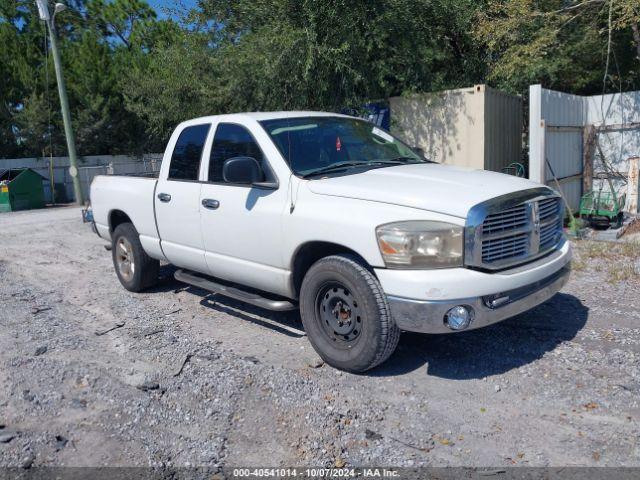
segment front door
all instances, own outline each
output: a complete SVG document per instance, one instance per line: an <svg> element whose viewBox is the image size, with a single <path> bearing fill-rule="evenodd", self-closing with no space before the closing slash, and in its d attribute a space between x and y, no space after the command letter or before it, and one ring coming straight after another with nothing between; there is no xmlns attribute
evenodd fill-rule
<svg viewBox="0 0 640 480"><path fill-rule="evenodd" d="M169 162L167 158L163 158L163 166L155 192L155 210L161 245L164 254L171 263L179 267L200 271L204 270L204 246L200 228L200 202L201 186L199 175L202 156L211 124L187 125L171 142L175 143Z"/></svg>
<svg viewBox="0 0 640 480"><path fill-rule="evenodd" d="M271 292L285 294L288 287L289 272L284 268L282 254L282 217L286 207L287 189L282 183L277 190L251 186L226 183L223 177L223 162L233 157L246 156L256 158L270 181L274 175L261 147L246 127L238 124L224 122L217 124L209 157L206 182L202 184L200 205L202 232L207 264L211 275Z"/></svg>

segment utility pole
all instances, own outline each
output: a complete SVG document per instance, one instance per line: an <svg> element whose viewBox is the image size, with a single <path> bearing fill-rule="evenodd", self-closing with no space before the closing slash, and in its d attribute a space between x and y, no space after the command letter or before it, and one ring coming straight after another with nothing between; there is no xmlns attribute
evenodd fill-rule
<svg viewBox="0 0 640 480"><path fill-rule="evenodd" d="M65 4L59 3L55 4L53 16L50 16L48 7L47 0L36 0L37 5L39 12L40 19L45 21L48 28L56 75L57 83L61 106L64 127L70 165L69 172L72 178L76 203L80 205L84 204L80 181L78 176L77 157L75 146L75 140L73 132L66 88L63 75L60 55L57 44L57 40L55 30L55 15L66 8Z"/></svg>

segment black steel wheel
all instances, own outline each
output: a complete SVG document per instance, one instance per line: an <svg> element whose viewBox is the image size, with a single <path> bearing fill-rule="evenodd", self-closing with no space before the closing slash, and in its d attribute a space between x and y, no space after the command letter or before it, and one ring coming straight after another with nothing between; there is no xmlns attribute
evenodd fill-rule
<svg viewBox="0 0 640 480"><path fill-rule="evenodd" d="M391 317L386 297L376 277L367 266L359 258L352 255L332 255L317 261L309 270L303 280L300 295L300 307L302 319L309 341L326 363L340 369L353 372L364 372L384 362L394 351L398 343L400 332Z"/></svg>
<svg viewBox="0 0 640 480"><path fill-rule="evenodd" d="M362 313L359 306L358 301L346 287L338 282L330 283L320 290L316 302L318 310L317 314L320 318L325 332L330 340L336 342L337 346L348 348L350 343L355 342L360 336L362 325Z"/></svg>

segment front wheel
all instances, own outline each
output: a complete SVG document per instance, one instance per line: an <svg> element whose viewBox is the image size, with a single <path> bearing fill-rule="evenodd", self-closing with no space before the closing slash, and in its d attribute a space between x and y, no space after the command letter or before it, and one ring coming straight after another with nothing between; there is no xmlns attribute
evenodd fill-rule
<svg viewBox="0 0 640 480"><path fill-rule="evenodd" d="M384 362L394 351L399 341L400 331L391 317L386 297L376 277L352 255L334 255L319 260L310 268L303 280L300 296L300 303L302 320L310 342L316 351L326 363L340 369L353 372L364 372Z"/></svg>
<svg viewBox="0 0 640 480"><path fill-rule="evenodd" d="M114 266L118 277L122 285L128 290L134 292L139 292L145 289L153 286L157 283L159 274L159 261L148 256L141 245L138 233L132 223L124 223L117 226L112 236L112 257Z"/></svg>

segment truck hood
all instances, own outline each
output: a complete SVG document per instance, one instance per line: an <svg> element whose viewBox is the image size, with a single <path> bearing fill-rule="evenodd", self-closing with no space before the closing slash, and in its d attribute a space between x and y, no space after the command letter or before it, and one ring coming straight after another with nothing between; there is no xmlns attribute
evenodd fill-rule
<svg viewBox="0 0 640 480"><path fill-rule="evenodd" d="M471 207L486 200L517 191L540 187L539 183L501 173L431 163L423 164L404 165L375 169L357 174L308 181L308 188L316 194L358 199L405 206L465 218Z"/></svg>

